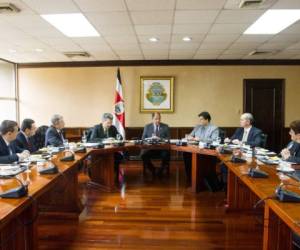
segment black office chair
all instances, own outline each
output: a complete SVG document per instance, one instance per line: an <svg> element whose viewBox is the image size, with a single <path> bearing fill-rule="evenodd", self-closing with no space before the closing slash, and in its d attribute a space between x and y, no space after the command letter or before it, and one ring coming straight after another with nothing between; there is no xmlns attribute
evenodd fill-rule
<svg viewBox="0 0 300 250"><path fill-rule="evenodd" d="M264 133L262 133L261 136L261 146L262 148L266 148L267 144L267 139L268 135Z"/></svg>
<svg viewBox="0 0 300 250"><path fill-rule="evenodd" d="M85 132L86 134L86 138L88 143L91 139L91 136L94 128L92 128L94 127L90 128Z"/></svg>
<svg viewBox="0 0 300 250"><path fill-rule="evenodd" d="M219 129L219 137L221 138L221 142L224 142L225 137L226 139L226 134L225 130L224 130L220 128Z"/></svg>
<svg viewBox="0 0 300 250"><path fill-rule="evenodd" d="M35 135L33 136L33 140L34 144L37 149L43 148L45 145L45 138L46 132L49 127L45 125L44 126L40 126L36 131Z"/></svg>

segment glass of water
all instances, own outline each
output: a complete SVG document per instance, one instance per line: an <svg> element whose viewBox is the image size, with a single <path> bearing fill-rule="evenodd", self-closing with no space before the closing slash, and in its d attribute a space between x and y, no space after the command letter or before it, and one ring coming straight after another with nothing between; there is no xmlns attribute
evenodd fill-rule
<svg viewBox="0 0 300 250"><path fill-rule="evenodd" d="M85 132L82 137L82 143L87 143L87 138L85 134Z"/></svg>
<svg viewBox="0 0 300 250"><path fill-rule="evenodd" d="M31 172L30 167L30 163L29 162L25 164L26 166L26 171L24 172L29 173Z"/></svg>
<svg viewBox="0 0 300 250"><path fill-rule="evenodd" d="M64 139L63 142L64 148L67 149L69 148L69 144L68 139Z"/></svg>
<svg viewBox="0 0 300 250"><path fill-rule="evenodd" d="M190 136L190 134L185 134L185 138L184 138L187 142L189 140Z"/></svg>

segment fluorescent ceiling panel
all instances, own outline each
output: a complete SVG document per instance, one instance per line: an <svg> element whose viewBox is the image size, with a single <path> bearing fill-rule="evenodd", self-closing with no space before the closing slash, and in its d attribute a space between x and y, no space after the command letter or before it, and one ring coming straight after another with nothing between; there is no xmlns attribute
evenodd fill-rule
<svg viewBox="0 0 300 250"><path fill-rule="evenodd" d="M276 34L283 30L294 23L300 19L300 9L270 9L272 10L268 10L258 19L243 33L245 34Z"/></svg>
<svg viewBox="0 0 300 250"><path fill-rule="evenodd" d="M79 13L73 13L69 14L50 14L42 15L40 16L60 31L65 35L69 37L96 37L100 36L96 29L90 24L83 14Z"/></svg>

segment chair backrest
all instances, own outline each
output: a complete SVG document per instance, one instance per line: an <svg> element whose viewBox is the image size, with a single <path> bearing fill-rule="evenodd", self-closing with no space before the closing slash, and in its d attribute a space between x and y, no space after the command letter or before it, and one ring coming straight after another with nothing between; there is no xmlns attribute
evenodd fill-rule
<svg viewBox="0 0 300 250"><path fill-rule="evenodd" d="M35 145L37 149L43 148L45 145L45 138L46 132L49 127L44 125L45 126L40 126L36 131L35 135L33 136L34 144Z"/></svg>
<svg viewBox="0 0 300 250"><path fill-rule="evenodd" d="M261 146L262 148L266 148L267 144L267 139L268 135L264 133L262 133L261 136Z"/></svg>
<svg viewBox="0 0 300 250"><path fill-rule="evenodd" d="M86 138L88 142L91 140L91 137L94 127L90 128L86 131Z"/></svg>
<svg viewBox="0 0 300 250"><path fill-rule="evenodd" d="M219 129L219 138L220 136L221 140L224 140L226 136L226 134L225 130L224 130L220 128Z"/></svg>

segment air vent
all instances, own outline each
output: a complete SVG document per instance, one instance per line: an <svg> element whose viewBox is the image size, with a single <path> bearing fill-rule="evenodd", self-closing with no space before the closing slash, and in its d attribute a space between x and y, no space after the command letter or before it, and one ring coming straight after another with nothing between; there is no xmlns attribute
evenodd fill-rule
<svg viewBox="0 0 300 250"><path fill-rule="evenodd" d="M260 6L264 1L265 3L265 0L241 0L240 5L239 3L239 8L256 8Z"/></svg>
<svg viewBox="0 0 300 250"><path fill-rule="evenodd" d="M86 58L90 57L90 54L86 52L65 52L64 55L70 58L79 58L77 57L82 58Z"/></svg>
<svg viewBox="0 0 300 250"><path fill-rule="evenodd" d="M257 50L255 50L251 52L247 55L250 56L254 56L265 55L269 55L277 53L279 51L274 51L268 50L270 51Z"/></svg>
<svg viewBox="0 0 300 250"><path fill-rule="evenodd" d="M15 6L14 4L8 3L0 3L0 13L16 13L20 12L20 9Z"/></svg>

